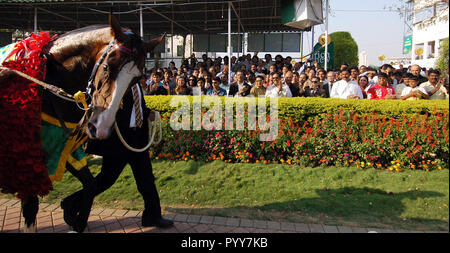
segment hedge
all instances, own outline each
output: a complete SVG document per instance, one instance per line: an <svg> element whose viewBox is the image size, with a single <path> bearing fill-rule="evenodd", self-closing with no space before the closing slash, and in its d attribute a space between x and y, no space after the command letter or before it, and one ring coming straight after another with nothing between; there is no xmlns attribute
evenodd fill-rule
<svg viewBox="0 0 450 253"><path fill-rule="evenodd" d="M332 98L309 98L298 97L294 98L279 98L279 118L287 120L290 116L294 123L302 124L305 121L312 120L317 116L322 117L328 113L335 113L341 110L354 112L360 115L376 113L381 116L392 117L398 119L402 118L403 116L410 117L420 114L442 113L449 110L449 104L448 100L425 100L411 101L389 100L382 101L360 100L330 99ZM145 96L147 106L151 109L158 111L162 114L167 113L172 113L178 109L170 106L170 101L175 96ZM266 99L266 111L270 112L270 99ZM187 96L191 104L191 114L192 112L192 106L193 96ZM225 97L220 97L224 109L225 106ZM202 95L202 101L206 97ZM203 111L207 110L205 107Z"/></svg>
<svg viewBox="0 0 450 253"><path fill-rule="evenodd" d="M448 168L449 156L449 118L447 101L366 101L302 98L280 99L279 109L280 113L277 139L273 141L260 141L259 137L263 130L248 130L208 131L203 129L196 131L173 130L170 126L170 117L175 108L169 108L170 97L146 97L147 102L151 108L162 112L163 142L151 148L150 156L156 159L185 160L198 160L208 162L214 160L222 160L226 162L261 163L282 163L313 167L318 166L356 166L364 168L370 167L395 171L407 169L417 169L428 170Z"/></svg>

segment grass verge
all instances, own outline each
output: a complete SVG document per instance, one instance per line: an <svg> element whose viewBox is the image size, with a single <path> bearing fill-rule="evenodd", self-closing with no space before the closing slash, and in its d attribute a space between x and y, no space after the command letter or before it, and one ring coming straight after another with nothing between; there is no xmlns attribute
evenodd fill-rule
<svg viewBox="0 0 450 253"><path fill-rule="evenodd" d="M432 231L448 231L449 211L449 170L425 172L421 171L405 171L398 173L370 169L364 170L360 168L303 168L296 166L273 164L268 165L256 164L230 164L219 161L208 163L192 161L184 162L162 161L153 161L153 168L162 205L165 211L179 213L220 216L307 223L322 223L328 225L335 225ZM137 189L131 169L128 165L115 184L95 199L95 206L111 208L143 210L143 201ZM52 203L56 203L62 198L81 188L81 184L67 172L62 182L55 183L53 191L41 201ZM90 160L90 168L95 175L100 171L101 160Z"/></svg>

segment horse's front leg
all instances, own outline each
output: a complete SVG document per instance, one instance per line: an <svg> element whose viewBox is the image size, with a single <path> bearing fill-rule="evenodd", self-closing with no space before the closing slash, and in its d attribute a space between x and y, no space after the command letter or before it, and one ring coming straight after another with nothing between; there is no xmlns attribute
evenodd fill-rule
<svg viewBox="0 0 450 253"><path fill-rule="evenodd" d="M26 233L35 233L36 231L36 218L39 208L39 200L37 196L32 196L25 199L22 199L21 202L22 213L25 220L25 224L24 231Z"/></svg>
<svg viewBox="0 0 450 253"><path fill-rule="evenodd" d="M67 213L69 223L66 221L76 232L83 232L86 227L96 191L96 186L94 178L91 173L88 167L86 166L81 169L77 171L69 164L67 169L82 183L83 187L82 191L81 198L67 198L62 201L65 214Z"/></svg>

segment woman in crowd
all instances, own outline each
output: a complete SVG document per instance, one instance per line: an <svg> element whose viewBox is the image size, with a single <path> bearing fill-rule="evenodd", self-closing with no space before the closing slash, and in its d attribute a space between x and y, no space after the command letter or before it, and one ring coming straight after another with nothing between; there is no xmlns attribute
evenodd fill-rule
<svg viewBox="0 0 450 253"><path fill-rule="evenodd" d="M169 92L169 96L170 95L175 93L176 83L171 70L168 70L164 72L164 78L163 83L164 85L169 87L168 94Z"/></svg>
<svg viewBox="0 0 450 253"><path fill-rule="evenodd" d="M362 91L364 99L368 98L367 97L366 89L367 89L369 82L369 81L368 77L363 75L364 76L359 76L358 79L358 83Z"/></svg>
<svg viewBox="0 0 450 253"><path fill-rule="evenodd" d="M192 95L192 90L191 88L187 86L187 81L185 77L183 76L178 76L177 79L177 85L175 89L175 93L178 95Z"/></svg>

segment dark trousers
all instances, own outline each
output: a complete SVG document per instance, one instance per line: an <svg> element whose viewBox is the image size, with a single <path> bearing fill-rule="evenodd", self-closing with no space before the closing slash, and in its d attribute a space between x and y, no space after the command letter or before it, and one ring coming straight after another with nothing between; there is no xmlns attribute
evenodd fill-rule
<svg viewBox="0 0 450 253"><path fill-rule="evenodd" d="M113 145L108 148L115 149L111 152L106 152L103 157L101 172L95 177L96 190L95 195L99 194L110 188L114 184L128 162L130 164L137 186L138 190L144 198L144 209L142 217L143 221L148 220L152 220L161 218L161 211L159 195L155 183L155 179L152 171L152 167L148 151L138 153L130 151L121 145ZM80 202L82 195L82 189L68 197L65 199L76 205ZM133 147L138 147L136 143L142 143L142 138L138 138L143 135L129 135L127 142Z"/></svg>

